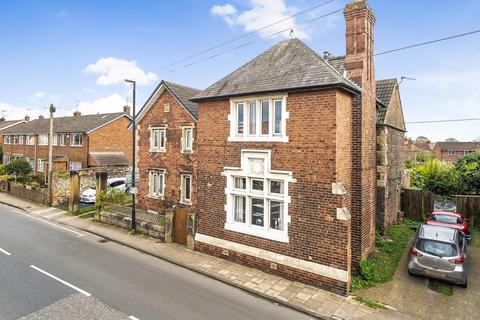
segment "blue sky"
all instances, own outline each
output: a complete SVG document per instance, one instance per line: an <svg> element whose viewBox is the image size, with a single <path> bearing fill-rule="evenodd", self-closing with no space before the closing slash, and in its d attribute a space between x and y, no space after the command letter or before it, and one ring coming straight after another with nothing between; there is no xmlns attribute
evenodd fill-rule
<svg viewBox="0 0 480 320"><path fill-rule="evenodd" d="M45 107L52 103L58 106L58 115L70 114L76 108L85 113L120 111L131 90L120 80L127 76L135 76L140 83L138 87L138 106L142 104L161 79L165 79L199 88L206 87L284 38L284 34L271 38L264 37L278 30L278 26L251 35L221 48L171 67L165 65L225 41L239 36L284 17L326 1L293 0L135 1L131 0L101 1L0 1L0 3L0 104L8 119L23 117L27 113L35 117L41 113L46 114ZM463 38L377 57L375 63L377 79L406 76L418 79L401 84L402 99L406 120L410 121L480 117L480 93L478 89L480 40L480 33ZM388 0L369 0L377 18L375 41L376 52L464 32L480 28L480 0L447 1L415 0L392 1ZM329 51L336 55L345 54L345 24L341 13L304 25L305 21L343 7L347 1L338 0L285 22L301 25L294 33L318 52ZM451 136L461 140L470 140L480 136L479 121L461 123L419 124L408 125L408 136L426 135L437 142ZM254 40L254 43L208 60L204 58ZM190 67L178 68L191 63Z"/></svg>

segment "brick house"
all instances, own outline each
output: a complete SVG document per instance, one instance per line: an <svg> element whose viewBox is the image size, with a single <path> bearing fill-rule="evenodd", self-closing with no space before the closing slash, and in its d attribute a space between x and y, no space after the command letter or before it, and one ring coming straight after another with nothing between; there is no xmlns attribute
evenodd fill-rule
<svg viewBox="0 0 480 320"><path fill-rule="evenodd" d="M3 137L1 134L2 131L10 128L20 124L24 123L29 120L29 117L27 116L26 115L25 120L5 120L5 118L0 118L0 146L3 146ZM0 162L4 160L2 159L0 159Z"/></svg>
<svg viewBox="0 0 480 320"><path fill-rule="evenodd" d="M468 154L473 152L480 151L480 143L476 142L457 142L453 141L451 142L437 142L434 148L434 152L436 156L439 160L451 163L455 162L462 157Z"/></svg>
<svg viewBox="0 0 480 320"><path fill-rule="evenodd" d="M376 19L365 1L356 1L347 5L344 11L346 23L346 53L344 64L345 73L340 72L328 62L299 40L291 39L279 43L190 99L198 103L198 130L196 139L197 169L197 228L195 238L195 250L222 257L292 279L322 287L345 295L349 290L352 269L372 252L375 240L377 170L376 157L376 131L377 105L373 53L373 27Z"/></svg>
<svg viewBox="0 0 480 320"><path fill-rule="evenodd" d="M124 107L124 112L102 114L84 115L77 111L73 116L54 118L53 155L53 168L60 170L75 170L88 167L109 166L126 166L131 163L132 155L132 136L131 131L128 127L132 120L129 111L129 107ZM45 174L48 167L48 153L50 120L41 116L37 119L31 120L7 129L0 132L3 139L4 163L8 163L12 158L23 158L29 161L35 174Z"/></svg>
<svg viewBox="0 0 480 320"><path fill-rule="evenodd" d="M436 145L428 140L426 140L420 137L413 141L411 138L405 138L403 147L404 149L404 158L408 160L409 159L414 159L421 155L425 155L434 154L433 150Z"/></svg>
<svg viewBox="0 0 480 320"><path fill-rule="evenodd" d="M169 207L182 208L187 213L194 213L196 208L196 163L197 147L196 143L197 129L197 104L188 100L201 91L200 90L169 82L163 80L157 87L140 111L137 117L137 134L138 166L140 178L137 197L138 207L159 213L163 213L165 208Z"/></svg>

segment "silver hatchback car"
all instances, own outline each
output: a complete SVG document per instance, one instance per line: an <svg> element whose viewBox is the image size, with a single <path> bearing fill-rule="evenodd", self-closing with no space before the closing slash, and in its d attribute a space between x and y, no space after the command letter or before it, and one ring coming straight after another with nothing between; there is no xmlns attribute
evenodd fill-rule
<svg viewBox="0 0 480 320"><path fill-rule="evenodd" d="M413 275L420 275L443 280L457 284L463 287L467 287L467 273L468 269L467 248L467 240L470 238L464 234L459 230L445 227L428 225L422 225L417 231L416 236L409 250L408 265L408 272Z"/></svg>

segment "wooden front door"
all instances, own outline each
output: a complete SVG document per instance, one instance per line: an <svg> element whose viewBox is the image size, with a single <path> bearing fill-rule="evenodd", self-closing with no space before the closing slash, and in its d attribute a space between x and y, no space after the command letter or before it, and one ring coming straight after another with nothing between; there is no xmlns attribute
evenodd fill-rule
<svg viewBox="0 0 480 320"><path fill-rule="evenodd" d="M174 241L179 244L186 245L187 243L187 219L188 215L185 209L181 208L177 208L175 209L174 220Z"/></svg>

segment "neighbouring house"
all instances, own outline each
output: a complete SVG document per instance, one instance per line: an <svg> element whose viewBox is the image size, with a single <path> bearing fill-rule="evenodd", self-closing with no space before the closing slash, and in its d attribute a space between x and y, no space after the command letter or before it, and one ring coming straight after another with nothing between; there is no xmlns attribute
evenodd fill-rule
<svg viewBox="0 0 480 320"><path fill-rule="evenodd" d="M27 115L24 120L6 120L4 117L0 118L0 146L4 147L3 146L3 137L1 134L2 131L15 126L26 122L29 121L29 117ZM3 162L3 157L1 160L0 158L0 162Z"/></svg>
<svg viewBox="0 0 480 320"><path fill-rule="evenodd" d="M460 158L473 152L480 151L480 143L476 142L463 142L454 141L450 142L437 142L434 148L434 152L436 156L439 160L451 163L455 162Z"/></svg>
<svg viewBox="0 0 480 320"><path fill-rule="evenodd" d="M197 144L196 140L197 130L197 104L188 100L201 91L196 89L162 80L140 111L137 118L137 134L138 166L140 178L137 197L137 201L140 208L163 214L166 208L176 208L176 222L180 221L180 215L195 214L197 198L196 188L196 168ZM176 232L175 241L185 245L186 239L186 232Z"/></svg>
<svg viewBox="0 0 480 320"><path fill-rule="evenodd" d="M434 144L429 141L419 137L415 141L410 138L405 138L403 143L404 155L406 160L413 159L417 158L418 156L425 155L434 154L433 149L435 144Z"/></svg>
<svg viewBox="0 0 480 320"><path fill-rule="evenodd" d="M53 121L53 129L54 133L52 141L53 149L53 168L57 170L76 170L89 167L118 166L128 166L132 159L132 133L128 127L132 120L129 107L125 106L124 112L84 115L77 111L71 117L56 117ZM35 174L46 174L48 167L48 153L50 120L41 116L37 119L30 120L10 128L0 131L3 138L4 163L8 163L11 159L22 158L30 162Z"/></svg>
<svg viewBox="0 0 480 320"><path fill-rule="evenodd" d="M404 164L403 144L406 131L398 83L396 79L376 80L376 102L377 106L376 129L377 169L377 183L376 224L379 231L384 232L388 226L399 218L402 181L405 175ZM342 74L345 72L345 56L334 57L331 53L325 52L323 58Z"/></svg>
<svg viewBox="0 0 480 320"><path fill-rule="evenodd" d="M375 236L377 184L377 105L387 109L401 108L400 101L391 103L397 96L398 85L393 86L390 102L377 99L373 52L373 28L376 17L366 2L357 0L347 5L344 11L346 23L346 54L343 65L345 72L340 72L331 64L298 39L290 39L279 43L190 99L198 104L198 119L195 151L197 162L197 227L195 237L195 249L288 278L322 287L341 294L349 293L352 270L357 267L360 260L368 257L374 248ZM385 140L391 137L394 144L403 131L403 118L397 118L401 110L392 111L392 133L385 131ZM391 128L385 119L378 125ZM395 147L388 152L400 152L401 148Z"/></svg>

